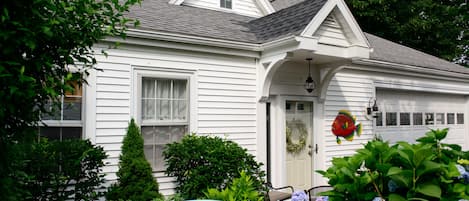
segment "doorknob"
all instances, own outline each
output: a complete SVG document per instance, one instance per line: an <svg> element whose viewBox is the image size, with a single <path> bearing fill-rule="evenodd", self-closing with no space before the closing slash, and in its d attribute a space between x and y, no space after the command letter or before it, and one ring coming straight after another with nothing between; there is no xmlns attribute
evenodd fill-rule
<svg viewBox="0 0 469 201"><path fill-rule="evenodd" d="M315 153L318 154L318 144L315 144Z"/></svg>

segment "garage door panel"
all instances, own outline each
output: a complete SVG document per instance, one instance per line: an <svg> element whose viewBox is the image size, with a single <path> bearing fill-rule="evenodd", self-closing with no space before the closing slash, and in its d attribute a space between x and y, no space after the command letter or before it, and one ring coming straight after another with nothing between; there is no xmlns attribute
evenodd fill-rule
<svg viewBox="0 0 469 201"><path fill-rule="evenodd" d="M397 141L407 141L413 143L417 139L423 136L431 129L441 129L449 127L450 130L446 141L452 143L463 145L465 140L468 140L467 134L465 134L465 129L464 121L457 122L457 114L463 115L467 119L467 115L463 113L466 109L466 97L461 95L445 94L412 91L396 90L377 89L376 94L378 104L382 117L382 127L375 123L375 130L378 135L382 136L383 139L388 140L393 143ZM415 118L419 118L421 112L422 118L420 121L422 125L415 125L419 120L414 121ZM410 119L402 120L403 126L401 123L401 113L406 113L402 117ZM387 125L386 117L390 118L388 121L396 124ZM391 115L386 113L396 113ZM451 119L448 123L448 118Z"/></svg>

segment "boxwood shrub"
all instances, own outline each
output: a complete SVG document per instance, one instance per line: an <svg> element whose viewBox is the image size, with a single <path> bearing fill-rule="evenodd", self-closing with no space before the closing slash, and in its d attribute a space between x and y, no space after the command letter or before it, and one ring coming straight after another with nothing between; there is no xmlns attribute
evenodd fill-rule
<svg viewBox="0 0 469 201"><path fill-rule="evenodd" d="M176 190L186 199L194 199L204 197L204 191L210 188L221 190L228 186L234 179L240 177L240 172L244 171L247 175L253 179L253 185L255 189L261 191L263 187L265 172L261 170L261 163L256 162L254 156L248 153L246 149L242 148L234 142L217 137L201 136L192 134L183 137L182 141L169 144L165 147L163 154L167 166L166 171L166 175L176 177L178 184Z"/></svg>

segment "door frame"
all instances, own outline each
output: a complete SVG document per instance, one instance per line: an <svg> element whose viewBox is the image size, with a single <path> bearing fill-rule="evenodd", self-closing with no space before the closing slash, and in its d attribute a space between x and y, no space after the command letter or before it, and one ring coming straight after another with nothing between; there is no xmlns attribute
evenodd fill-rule
<svg viewBox="0 0 469 201"><path fill-rule="evenodd" d="M286 101L299 101L312 102L313 106L313 132L309 144L313 145L312 166L312 176L311 180L312 186L319 185L321 181L320 175L314 173L315 170L318 170L323 168L323 140L321 128L323 127L322 120L323 112L323 104L319 102L317 97L311 96L277 95L279 96L272 96L271 99L270 113L271 117L270 125L271 131L270 141L271 169L270 167L271 175L271 181L274 186L283 186L287 185L286 150L286 140L285 133L286 125L285 121L286 117L285 112ZM316 155L315 151L314 153L315 145L317 143L319 151Z"/></svg>

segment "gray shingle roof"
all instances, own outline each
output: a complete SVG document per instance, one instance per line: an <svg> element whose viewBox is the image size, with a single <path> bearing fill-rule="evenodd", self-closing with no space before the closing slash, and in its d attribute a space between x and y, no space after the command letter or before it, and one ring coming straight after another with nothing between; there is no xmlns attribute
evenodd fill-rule
<svg viewBox="0 0 469 201"><path fill-rule="evenodd" d="M129 17L140 19L141 24L139 29L185 34L196 36L219 39L259 44L287 36L299 34L318 12L327 0L303 0L299 3L258 19L235 14L193 7L172 5L168 4L168 0L147 0L142 2L142 7L136 6L131 9ZM469 74L469 69L463 67L424 53L392 42L370 34L366 34L371 46L375 50L370 54L371 59L380 61L424 67L428 68L460 73ZM285 1L291 0L275 0L272 5L278 5L282 2L287 5Z"/></svg>
<svg viewBox="0 0 469 201"><path fill-rule="evenodd" d="M271 4L274 8L276 11L289 7L293 5L301 2L305 0L271 0Z"/></svg>
<svg viewBox="0 0 469 201"><path fill-rule="evenodd" d="M390 41L367 33L364 33L374 51L370 55L370 59L375 60L408 65L440 70L459 73L469 74L469 69L428 54L422 52L399 44Z"/></svg>
<svg viewBox="0 0 469 201"><path fill-rule="evenodd" d="M259 41L264 42L275 40L275 39L291 35L296 35L303 31L310 22L327 1L328 0L307 0L289 7L278 11L269 15L250 21L251 29L256 35Z"/></svg>
<svg viewBox="0 0 469 201"><path fill-rule="evenodd" d="M135 6L130 10L129 17L138 19L140 21L140 25L139 29L185 34L204 37L254 43L258 43L256 36L250 29L247 23L255 18L238 15L236 14L186 6L180 6L168 4L168 0L143 0L141 6Z"/></svg>

